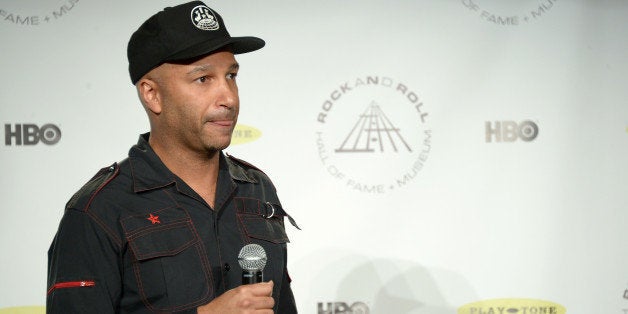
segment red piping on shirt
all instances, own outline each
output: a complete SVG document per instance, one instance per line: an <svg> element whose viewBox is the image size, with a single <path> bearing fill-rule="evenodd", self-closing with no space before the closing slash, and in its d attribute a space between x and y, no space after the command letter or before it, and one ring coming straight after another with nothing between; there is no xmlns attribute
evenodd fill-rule
<svg viewBox="0 0 628 314"><path fill-rule="evenodd" d="M95 286L95 281L75 281L71 282L62 282L54 284L48 291L47 294L51 294L55 289L72 288L79 287L90 287Z"/></svg>

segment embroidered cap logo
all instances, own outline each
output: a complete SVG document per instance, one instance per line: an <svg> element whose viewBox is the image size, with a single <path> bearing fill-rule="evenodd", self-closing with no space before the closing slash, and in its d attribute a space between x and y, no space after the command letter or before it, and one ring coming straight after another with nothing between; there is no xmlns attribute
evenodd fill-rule
<svg viewBox="0 0 628 314"><path fill-rule="evenodd" d="M214 13L210 8L204 5L199 5L192 9L191 14L191 19L193 24L198 28L202 30L212 31L213 30L218 30L220 26Z"/></svg>

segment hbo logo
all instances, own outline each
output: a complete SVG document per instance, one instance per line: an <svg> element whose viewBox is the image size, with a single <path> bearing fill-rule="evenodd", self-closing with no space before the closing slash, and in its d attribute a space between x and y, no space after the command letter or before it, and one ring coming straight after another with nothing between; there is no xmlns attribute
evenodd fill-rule
<svg viewBox="0 0 628 314"><path fill-rule="evenodd" d="M329 302L325 304L319 302L317 305L317 314L369 314L370 310L366 304L362 302L355 302L350 306L344 302Z"/></svg>
<svg viewBox="0 0 628 314"><path fill-rule="evenodd" d="M15 124L14 128L9 124L5 124L5 145L12 145L12 140L15 139L15 145L37 145L41 140L44 144L51 145L56 144L61 139L61 131L55 124L46 124L40 127L34 124Z"/></svg>
<svg viewBox="0 0 628 314"><path fill-rule="evenodd" d="M488 121L485 123L486 129L486 142L491 142L495 139L495 142L513 142L519 139L528 142L533 140L538 136L539 130L537 124L528 120L519 123L512 121L496 121L492 123Z"/></svg>

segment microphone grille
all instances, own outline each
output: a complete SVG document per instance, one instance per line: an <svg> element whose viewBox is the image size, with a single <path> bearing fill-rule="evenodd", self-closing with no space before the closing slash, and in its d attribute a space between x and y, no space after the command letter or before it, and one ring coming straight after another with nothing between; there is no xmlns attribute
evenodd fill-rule
<svg viewBox="0 0 628 314"><path fill-rule="evenodd" d="M238 262L242 269L249 271L258 271L263 270L266 264L267 260L266 252L261 245L255 244L248 244L243 247L240 251L238 257Z"/></svg>

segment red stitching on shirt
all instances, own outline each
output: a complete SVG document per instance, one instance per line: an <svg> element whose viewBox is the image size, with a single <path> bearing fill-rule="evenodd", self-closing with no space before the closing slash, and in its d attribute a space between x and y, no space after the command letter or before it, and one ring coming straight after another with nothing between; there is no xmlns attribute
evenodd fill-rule
<svg viewBox="0 0 628 314"><path fill-rule="evenodd" d="M91 287L95 286L95 281L73 281L71 282L62 282L54 284L48 291L47 294L51 294L54 290L59 289L69 288L86 287Z"/></svg>
<svg viewBox="0 0 628 314"><path fill-rule="evenodd" d="M140 267L140 263L136 262L133 263L133 270L140 294L140 298L148 310L161 312L164 311L177 311L192 306L199 306L207 302L206 298L215 292L213 288L213 278L211 268L205 254L207 251L204 247L203 243L189 215L186 210L187 219L173 225L172 223L164 228L162 227L156 230L167 230L180 227L182 222L191 228L194 234L194 239L192 240L197 242L191 247L195 249L204 268L203 270L207 284L207 292L203 297L196 301L164 309L157 308L146 298L146 294L142 280ZM172 196L168 190L163 190L164 193L173 200L176 206L167 208L179 208L183 209L173 196ZM130 240L142 235L144 233L135 233L131 238L127 238L132 247L134 242ZM138 258L135 251L132 248L131 253L134 256L133 259L137 260ZM189 246L185 249L191 249Z"/></svg>
<svg viewBox="0 0 628 314"><path fill-rule="evenodd" d="M116 178L119 172L119 167L116 163L109 168L113 167L113 174L111 174L109 178L106 179L106 181L99 185L95 191L93 191L87 203L83 209L83 211L88 212L90 208L91 204L94 199L106 185L107 185L115 178Z"/></svg>

